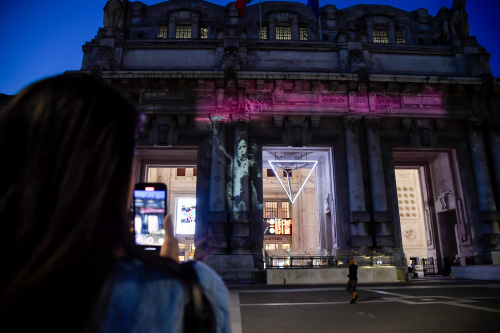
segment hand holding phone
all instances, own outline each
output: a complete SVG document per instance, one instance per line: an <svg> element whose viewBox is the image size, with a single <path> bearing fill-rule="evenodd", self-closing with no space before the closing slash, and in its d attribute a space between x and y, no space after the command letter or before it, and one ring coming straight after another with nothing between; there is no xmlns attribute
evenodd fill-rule
<svg viewBox="0 0 500 333"><path fill-rule="evenodd" d="M166 185L161 183L137 183L134 189L134 231L136 244L148 248L159 250L165 241L165 228L164 224L166 220L165 218L166 212Z"/></svg>
<svg viewBox="0 0 500 333"><path fill-rule="evenodd" d="M164 222L165 232L165 240L161 248L160 252L160 256L165 257L171 258L177 262L179 261L179 255L178 242L174 234L174 228L171 215L167 215Z"/></svg>

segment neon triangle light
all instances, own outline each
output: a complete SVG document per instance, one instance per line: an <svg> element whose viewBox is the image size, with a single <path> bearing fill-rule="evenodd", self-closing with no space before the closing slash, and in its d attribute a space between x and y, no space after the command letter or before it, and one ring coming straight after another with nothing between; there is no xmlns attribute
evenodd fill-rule
<svg viewBox="0 0 500 333"><path fill-rule="evenodd" d="M311 175L315 168L318 162L317 160L309 160L305 161L301 160L270 160L269 163L275 175L292 204L293 204L298 197ZM313 164L313 165L307 177L297 193L296 192L295 197L292 192L290 179L289 174L286 170L285 172L287 176L288 186L288 191L287 189L278 175L275 169L284 170L286 169L276 165L282 164L286 164L286 163L298 165L297 164L305 165L309 164ZM294 168L286 168L293 170L303 169L303 167L296 167Z"/></svg>

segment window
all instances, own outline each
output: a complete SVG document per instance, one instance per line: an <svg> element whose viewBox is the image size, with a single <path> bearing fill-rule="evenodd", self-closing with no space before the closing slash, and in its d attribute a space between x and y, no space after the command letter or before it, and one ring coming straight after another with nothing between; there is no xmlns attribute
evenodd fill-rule
<svg viewBox="0 0 500 333"><path fill-rule="evenodd" d="M177 25L176 28L176 34L175 38L181 39L185 39L191 38L191 25Z"/></svg>
<svg viewBox="0 0 500 333"><path fill-rule="evenodd" d="M262 26L261 34L260 39L267 40L268 38L268 33L267 26Z"/></svg>
<svg viewBox="0 0 500 333"><path fill-rule="evenodd" d="M291 27L289 26L277 26L276 29L276 40L291 40Z"/></svg>
<svg viewBox="0 0 500 333"><path fill-rule="evenodd" d="M300 40L303 41L307 41L308 39L308 34L307 27L301 27L299 28L299 32Z"/></svg>
<svg viewBox="0 0 500 333"><path fill-rule="evenodd" d="M290 177L288 178L292 178L292 170L290 169L283 169L283 177L285 178Z"/></svg>
<svg viewBox="0 0 500 333"><path fill-rule="evenodd" d="M389 43L388 35L387 30L381 29L373 29L373 42L376 43Z"/></svg>
<svg viewBox="0 0 500 333"><path fill-rule="evenodd" d="M200 39L208 39L208 26L201 26L200 31Z"/></svg>
<svg viewBox="0 0 500 333"><path fill-rule="evenodd" d="M266 243L265 246L265 250L278 250L279 248L279 244L277 243Z"/></svg>
<svg viewBox="0 0 500 333"><path fill-rule="evenodd" d="M186 169L184 168L177 168L177 170L176 174L178 177L181 176L185 176L186 174Z"/></svg>
<svg viewBox="0 0 500 333"><path fill-rule="evenodd" d="M278 216L278 202L276 201L265 201L264 210L264 218L277 218Z"/></svg>
<svg viewBox="0 0 500 333"><path fill-rule="evenodd" d="M189 243L189 247L188 260L194 260L194 254L195 248L194 243Z"/></svg>
<svg viewBox="0 0 500 333"><path fill-rule="evenodd" d="M288 201L282 201L281 204L281 217L284 218L290 218L290 202Z"/></svg>
<svg viewBox="0 0 500 333"><path fill-rule="evenodd" d="M274 201L264 201L264 210L263 215L265 227L264 234L269 235L292 235L292 226L293 222L291 218L290 203L288 200L276 200Z"/></svg>
<svg viewBox="0 0 500 333"><path fill-rule="evenodd" d="M282 249L285 250L290 250L291 248L291 244L289 243L283 243L282 245Z"/></svg>
<svg viewBox="0 0 500 333"><path fill-rule="evenodd" d="M168 26L166 25L161 25L159 31L158 38L164 38L164 39L168 38Z"/></svg>
<svg viewBox="0 0 500 333"><path fill-rule="evenodd" d="M396 40L397 44L405 44L405 40L404 35L402 30L396 30L395 35L396 33Z"/></svg>
<svg viewBox="0 0 500 333"><path fill-rule="evenodd" d="M193 171L193 177L197 177L197 168L194 168Z"/></svg>
<svg viewBox="0 0 500 333"><path fill-rule="evenodd" d="M179 260L180 262L184 262L185 260L185 244L180 244L178 245L179 253Z"/></svg>

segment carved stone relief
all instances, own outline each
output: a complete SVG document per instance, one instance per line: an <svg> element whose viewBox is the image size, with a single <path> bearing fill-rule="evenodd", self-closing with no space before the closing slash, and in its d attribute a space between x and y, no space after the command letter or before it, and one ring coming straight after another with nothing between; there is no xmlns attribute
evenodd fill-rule
<svg viewBox="0 0 500 333"><path fill-rule="evenodd" d="M248 112L261 112L262 110L262 105L267 104L271 104L272 102L272 95L271 93L263 92L254 92L250 93L246 93L246 108Z"/></svg>
<svg viewBox="0 0 500 333"><path fill-rule="evenodd" d="M404 251L407 257L427 257L427 243L425 229L426 231L423 211L418 170L414 169L395 169L398 202L399 216L400 217L403 246Z"/></svg>

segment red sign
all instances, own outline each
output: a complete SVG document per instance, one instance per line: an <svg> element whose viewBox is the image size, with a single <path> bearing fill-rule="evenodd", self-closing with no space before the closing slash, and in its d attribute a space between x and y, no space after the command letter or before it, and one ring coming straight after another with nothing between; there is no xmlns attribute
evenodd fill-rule
<svg viewBox="0 0 500 333"><path fill-rule="evenodd" d="M267 223L269 223L269 228L270 234L281 235L291 235L292 231L292 219L282 219L276 218L278 219L269 219L268 218Z"/></svg>

